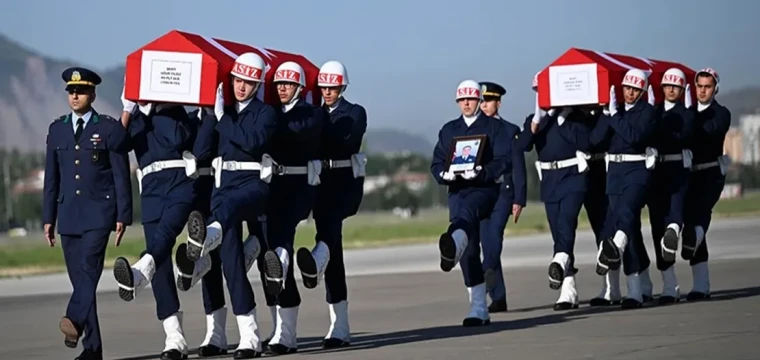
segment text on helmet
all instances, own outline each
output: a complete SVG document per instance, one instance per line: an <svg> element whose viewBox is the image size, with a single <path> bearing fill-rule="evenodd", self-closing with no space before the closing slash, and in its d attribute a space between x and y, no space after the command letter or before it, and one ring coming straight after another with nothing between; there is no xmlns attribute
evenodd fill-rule
<svg viewBox="0 0 760 360"><path fill-rule="evenodd" d="M301 75L299 72L291 70L278 70L275 74L275 81L287 80L295 82L300 82L300 79Z"/></svg>
<svg viewBox="0 0 760 360"><path fill-rule="evenodd" d="M475 97L479 98L481 93L479 89L474 88L470 87L465 87L461 88L457 88L457 97L461 97L468 96Z"/></svg>
<svg viewBox="0 0 760 360"><path fill-rule="evenodd" d="M327 73L319 73L318 77L318 81L319 83L323 83L335 85L341 85L343 82L343 76L339 74Z"/></svg>
<svg viewBox="0 0 760 360"><path fill-rule="evenodd" d="M666 74L663 78L663 83L671 84L675 84L681 86L683 86L685 82L683 78L677 75L670 74Z"/></svg>
<svg viewBox="0 0 760 360"><path fill-rule="evenodd" d="M644 87L644 83L645 83L643 79L639 77L631 75L626 75L623 80L623 84L628 84L642 88Z"/></svg>
<svg viewBox="0 0 760 360"><path fill-rule="evenodd" d="M247 77L259 79L261 74L261 69L251 66L243 64L236 62L233 67L232 72L233 73Z"/></svg>

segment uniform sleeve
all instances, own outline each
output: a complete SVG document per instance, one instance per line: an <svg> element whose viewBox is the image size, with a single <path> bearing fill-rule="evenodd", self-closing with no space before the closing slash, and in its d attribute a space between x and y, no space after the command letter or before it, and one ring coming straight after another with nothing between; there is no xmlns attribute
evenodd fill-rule
<svg viewBox="0 0 760 360"><path fill-rule="evenodd" d="M611 117L608 115L602 114L598 119L595 124L591 130L589 137L590 145L596 147L603 143L607 139L610 129L610 121ZM614 115L618 116L619 114Z"/></svg>
<svg viewBox="0 0 760 360"><path fill-rule="evenodd" d="M43 211L42 220L43 224L56 224L59 199L60 181L60 170L54 143L51 142L51 135L54 124L51 124L48 131L46 142L46 158L44 175L43 194Z"/></svg>
<svg viewBox="0 0 760 360"><path fill-rule="evenodd" d="M722 108L721 111L715 111L715 115L712 119L705 121L702 127L705 132L706 133L711 136L719 135L723 135L727 133L730 127L731 121L731 114L728 109Z"/></svg>
<svg viewBox="0 0 760 360"><path fill-rule="evenodd" d="M294 119L288 122L287 126L291 131L299 136L306 138L312 138L321 134L324 122L324 111L310 106L301 108L302 113L308 116L298 116ZM303 111L307 109L310 111Z"/></svg>
<svg viewBox="0 0 760 360"><path fill-rule="evenodd" d="M527 172L524 152L522 150L518 145L520 141L518 136L514 141L512 149L512 178L514 189L514 203L524 207L526 206L527 198Z"/></svg>
<svg viewBox="0 0 760 360"><path fill-rule="evenodd" d="M147 127L147 116L140 111L136 111L131 114L127 130L128 135L133 138L137 137L144 133Z"/></svg>
<svg viewBox="0 0 760 360"><path fill-rule="evenodd" d="M350 114L351 119L353 120L348 135L344 140L346 145L357 144L361 144L363 137L366 132L367 126L367 116L366 111L364 107L359 105L353 105Z"/></svg>
<svg viewBox="0 0 760 360"><path fill-rule="evenodd" d="M679 140L681 147L686 147L690 144L690 140L693 135L694 131L694 115L693 111L689 111L688 109L684 109L680 115L681 117L681 122L682 126L672 135Z"/></svg>
<svg viewBox="0 0 760 360"><path fill-rule="evenodd" d="M218 136L217 132L215 131L216 121L214 114L206 114L200 124L193 146L193 155L200 160L205 160L215 156Z"/></svg>
<svg viewBox="0 0 760 360"><path fill-rule="evenodd" d="M122 148L109 150L109 155L114 181L117 210L117 217L116 221L127 225L131 225L133 220L133 211L132 194L131 177L128 153ZM112 132L108 138L123 136L118 131L123 131L123 126L113 126Z"/></svg>
<svg viewBox="0 0 760 360"><path fill-rule="evenodd" d="M233 143L239 146L244 150L248 152L253 152L265 145L276 129L277 123L274 109L270 106L266 105L257 113L248 112L241 118L234 122L229 115L225 114L216 125L216 130L222 135L229 139Z"/></svg>
<svg viewBox="0 0 760 360"><path fill-rule="evenodd" d="M647 141L654 131L656 124L654 113L654 108L650 105L643 107L642 112L636 113L623 113L619 112L610 118L609 122L610 126L615 132L619 136L626 142L632 146L638 146Z"/></svg>
<svg viewBox="0 0 760 360"><path fill-rule="evenodd" d="M504 126L500 124L495 127L495 133L493 139L493 159L483 166L483 171L480 172L479 179L487 183L495 182L512 163L512 154L513 136L510 136L511 132Z"/></svg>
<svg viewBox="0 0 760 360"><path fill-rule="evenodd" d="M589 137L589 132L587 127L583 124L573 121L565 121L562 125L558 125L559 135L566 141L576 146L578 150L585 152L589 151L591 147Z"/></svg>
<svg viewBox="0 0 760 360"><path fill-rule="evenodd" d="M153 131L160 146L169 149L177 148L188 142L192 136L192 132L189 123L189 118L183 109L176 108L164 112L158 113L152 116Z"/></svg>
<svg viewBox="0 0 760 360"><path fill-rule="evenodd" d="M443 185L448 183L441 177L440 173L443 172L447 161L448 153L447 145L444 145L445 139L444 141L443 133L444 129L439 130L438 138L433 153L433 158L431 164L431 173L437 183Z"/></svg>
<svg viewBox="0 0 760 360"><path fill-rule="evenodd" d="M534 138L530 126L532 119L532 115L528 115L525 120L522 131L519 135L517 145L518 149L524 152L529 152L533 150L534 144Z"/></svg>

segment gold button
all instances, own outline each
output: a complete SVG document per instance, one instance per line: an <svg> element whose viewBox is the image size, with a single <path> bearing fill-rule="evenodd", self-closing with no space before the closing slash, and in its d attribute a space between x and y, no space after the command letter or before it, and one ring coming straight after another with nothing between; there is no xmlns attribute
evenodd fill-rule
<svg viewBox="0 0 760 360"><path fill-rule="evenodd" d="M75 160L75 165L79 165L80 164L80 160L76 159L78 160Z"/></svg>
<svg viewBox="0 0 760 360"><path fill-rule="evenodd" d="M80 195L81 193L81 191L80 190L76 190L76 195Z"/></svg>
<svg viewBox="0 0 760 360"><path fill-rule="evenodd" d="M75 177L75 179L79 180L80 179L80 175L78 174L76 174Z"/></svg>
<svg viewBox="0 0 760 360"><path fill-rule="evenodd" d="M80 148L79 144L78 146L77 144L75 147L75 150L79 150Z"/></svg>

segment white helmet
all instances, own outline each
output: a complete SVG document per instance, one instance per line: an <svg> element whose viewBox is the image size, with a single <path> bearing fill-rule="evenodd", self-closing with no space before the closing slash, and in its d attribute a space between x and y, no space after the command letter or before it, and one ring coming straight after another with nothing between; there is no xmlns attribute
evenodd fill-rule
<svg viewBox="0 0 760 360"><path fill-rule="evenodd" d="M646 90L647 86L647 75L642 70L638 69L630 69L625 75L622 82L621 86L627 86L635 88L642 90Z"/></svg>
<svg viewBox="0 0 760 360"><path fill-rule="evenodd" d="M532 87L535 91L537 89L538 85L538 77L540 73L540 71L534 75L532 82Z"/></svg>
<svg viewBox="0 0 760 360"><path fill-rule="evenodd" d="M234 76L245 80L259 82L263 82L266 65L265 61L256 53L249 52L241 55L237 58L230 73Z"/></svg>
<svg viewBox="0 0 760 360"><path fill-rule="evenodd" d="M305 74L303 69L300 65L292 61L288 61L281 64L277 69L274 75L273 83L284 82L296 83L305 88Z"/></svg>
<svg viewBox="0 0 760 360"><path fill-rule="evenodd" d="M661 83L662 86L669 85L677 86L683 88L685 87L686 83L686 77L683 71L677 68L669 68L663 75Z"/></svg>
<svg viewBox="0 0 760 360"><path fill-rule="evenodd" d="M473 80L463 80L458 86L456 92L456 96L455 100L466 99L474 99L483 100L482 89L479 83Z"/></svg>
<svg viewBox="0 0 760 360"><path fill-rule="evenodd" d="M349 85L349 80L345 66L341 63L337 61L329 61L324 63L320 69L318 76L318 87L330 87L345 86Z"/></svg>

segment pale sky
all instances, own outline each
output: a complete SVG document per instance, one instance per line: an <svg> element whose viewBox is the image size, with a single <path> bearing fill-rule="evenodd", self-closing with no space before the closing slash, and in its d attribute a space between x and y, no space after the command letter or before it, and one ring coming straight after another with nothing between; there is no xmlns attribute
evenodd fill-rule
<svg viewBox="0 0 760 360"><path fill-rule="evenodd" d="M366 106L370 128L396 128L434 139L441 124L460 115L453 99L457 83L466 79L496 81L507 88L501 115L518 124L532 109L534 92L530 88L533 75L571 47L576 47L681 62L695 69L712 66L720 73L722 92L748 85L760 85L759 65L760 1L744 0L709 1L705 0L541 0L529 1L483 0L456 1L448 0L302 0L280 1L139 0L127 1L81 0L75 2L52 0L4 0L0 17L0 32L46 55L69 59L99 71L123 63L127 54L171 30L176 29L228 40L303 54L318 66L328 60L340 60L347 66L351 82L345 97Z"/></svg>

